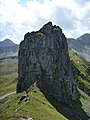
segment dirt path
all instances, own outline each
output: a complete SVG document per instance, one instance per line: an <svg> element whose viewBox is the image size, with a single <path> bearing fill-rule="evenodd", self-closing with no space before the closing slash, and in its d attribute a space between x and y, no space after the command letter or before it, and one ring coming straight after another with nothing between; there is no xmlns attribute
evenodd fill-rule
<svg viewBox="0 0 90 120"><path fill-rule="evenodd" d="M15 93L17 92L15 90L14 92L8 93L2 96L0 96L0 100L4 99L6 97Z"/></svg>

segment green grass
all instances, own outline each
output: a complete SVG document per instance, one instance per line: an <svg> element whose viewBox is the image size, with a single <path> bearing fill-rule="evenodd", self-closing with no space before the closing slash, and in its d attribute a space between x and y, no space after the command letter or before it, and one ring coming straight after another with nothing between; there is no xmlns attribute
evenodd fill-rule
<svg viewBox="0 0 90 120"><path fill-rule="evenodd" d="M82 83L82 85L83 85L87 88L88 88L89 91L90 89L90 74L88 73L88 69L90 69L90 63L85 61L83 58L76 54L73 50L69 49L69 53L70 59L73 63L74 65L80 73L78 74L77 78L78 82L76 83L80 82L78 83Z"/></svg>
<svg viewBox="0 0 90 120"><path fill-rule="evenodd" d="M41 32L37 32L36 34L37 36L41 36L44 37L45 35Z"/></svg>
<svg viewBox="0 0 90 120"><path fill-rule="evenodd" d="M67 118L66 118L55 109L49 102L45 97L43 93L35 86L34 88L33 86L28 94L28 96L27 101L24 101L24 100L20 103L19 104L20 98L21 96L25 95L25 92L16 95L10 99L2 105L1 105L0 109L8 107L5 111L0 114L0 116L1 120L7 120L5 119L9 120L7 119L12 120L19 120L21 118L34 118L34 120L56 120L54 119L59 120L67 120Z"/></svg>
<svg viewBox="0 0 90 120"><path fill-rule="evenodd" d="M17 65L17 61L2 61L4 62L0 62L0 75L4 75L13 73L17 72L18 68Z"/></svg>
<svg viewBox="0 0 90 120"><path fill-rule="evenodd" d="M79 89L80 96L80 100L82 104L82 109L90 114L90 97L85 93L83 91Z"/></svg>
<svg viewBox="0 0 90 120"><path fill-rule="evenodd" d="M85 87L86 85L86 88L90 89L90 83L84 79L83 80L81 76L78 76L79 83L80 82L84 84Z"/></svg>
<svg viewBox="0 0 90 120"><path fill-rule="evenodd" d="M14 91L16 90L17 79L18 75L17 72L18 66L17 68L18 62L16 61L2 61L4 62L0 62L0 96L1 96Z"/></svg>
<svg viewBox="0 0 90 120"><path fill-rule="evenodd" d="M9 98L5 103L0 106L0 110L5 109L3 108L7 108L2 112L0 114L0 120L19 120L21 118L26 118L24 119L30 118L34 118L34 120L66 120L70 119L68 120L74 120L68 116L68 114L67 115L68 117L67 118L64 116L65 112L68 113L68 110L70 111L70 109L65 109L65 105L64 107L63 106L62 105L57 107L60 109L62 109L63 113L62 112L58 112L56 108L52 105L36 85L35 85L31 87L28 93L28 96L26 101L25 99L20 102L20 99L21 97L26 95L26 93L24 92L11 96L11 98L9 95ZM76 106L78 114L79 113L83 112L81 110L81 109L90 114L90 105L89 107L90 101L90 97L82 91L79 89L80 96L80 100L81 104L79 102ZM64 111L63 112L63 107L64 108L64 110L66 111ZM82 103L82 107L81 105Z"/></svg>

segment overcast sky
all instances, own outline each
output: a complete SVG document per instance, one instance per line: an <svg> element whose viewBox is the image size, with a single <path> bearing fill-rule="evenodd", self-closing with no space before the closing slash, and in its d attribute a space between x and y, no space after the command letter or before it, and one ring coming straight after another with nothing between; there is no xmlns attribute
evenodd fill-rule
<svg viewBox="0 0 90 120"><path fill-rule="evenodd" d="M23 40L24 34L28 32L39 30L43 25L49 21L52 21L54 26L54 24L59 25L62 29L66 37L72 37L76 38L85 33L90 33L90 0L0 0L0 41L4 40L4 39L8 38L12 40L16 43L18 43Z"/></svg>

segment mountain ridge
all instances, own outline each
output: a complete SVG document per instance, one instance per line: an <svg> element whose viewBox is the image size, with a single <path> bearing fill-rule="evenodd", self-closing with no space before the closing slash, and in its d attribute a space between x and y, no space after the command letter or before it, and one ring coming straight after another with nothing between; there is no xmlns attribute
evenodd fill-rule
<svg viewBox="0 0 90 120"><path fill-rule="evenodd" d="M0 58L4 58L12 56L18 56L18 52L19 46L20 45L16 44L9 39L6 39L0 42Z"/></svg>
<svg viewBox="0 0 90 120"><path fill-rule="evenodd" d="M86 33L82 35L75 40L79 40L85 42L89 42L90 44L90 34L88 33Z"/></svg>
<svg viewBox="0 0 90 120"><path fill-rule="evenodd" d="M78 54L84 58L85 60L90 62L90 34L89 33L85 33L87 34L84 34L78 38L77 39L71 38L69 38L67 39L69 48L71 48Z"/></svg>
<svg viewBox="0 0 90 120"><path fill-rule="evenodd" d="M17 45L19 44L16 44L11 40L7 38L8 39L6 39L2 41L0 41L0 47L8 47Z"/></svg>

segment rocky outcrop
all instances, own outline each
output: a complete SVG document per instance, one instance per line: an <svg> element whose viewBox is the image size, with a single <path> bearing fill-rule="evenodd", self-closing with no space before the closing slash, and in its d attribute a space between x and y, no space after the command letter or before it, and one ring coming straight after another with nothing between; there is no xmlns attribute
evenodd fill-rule
<svg viewBox="0 0 90 120"><path fill-rule="evenodd" d="M47 24L42 27L39 31L35 32L27 33L24 37L24 39L20 44L19 54L18 59L19 63L18 65L18 69L19 77L18 75L17 93L28 89L33 83L37 83L37 84L42 91L46 94L53 97L54 98L59 102L66 104L71 104L79 99L79 95L76 86L76 76L74 68L71 62L70 61L68 53L68 49L67 40L60 27L55 25L53 26L51 22L48 22Z"/></svg>

